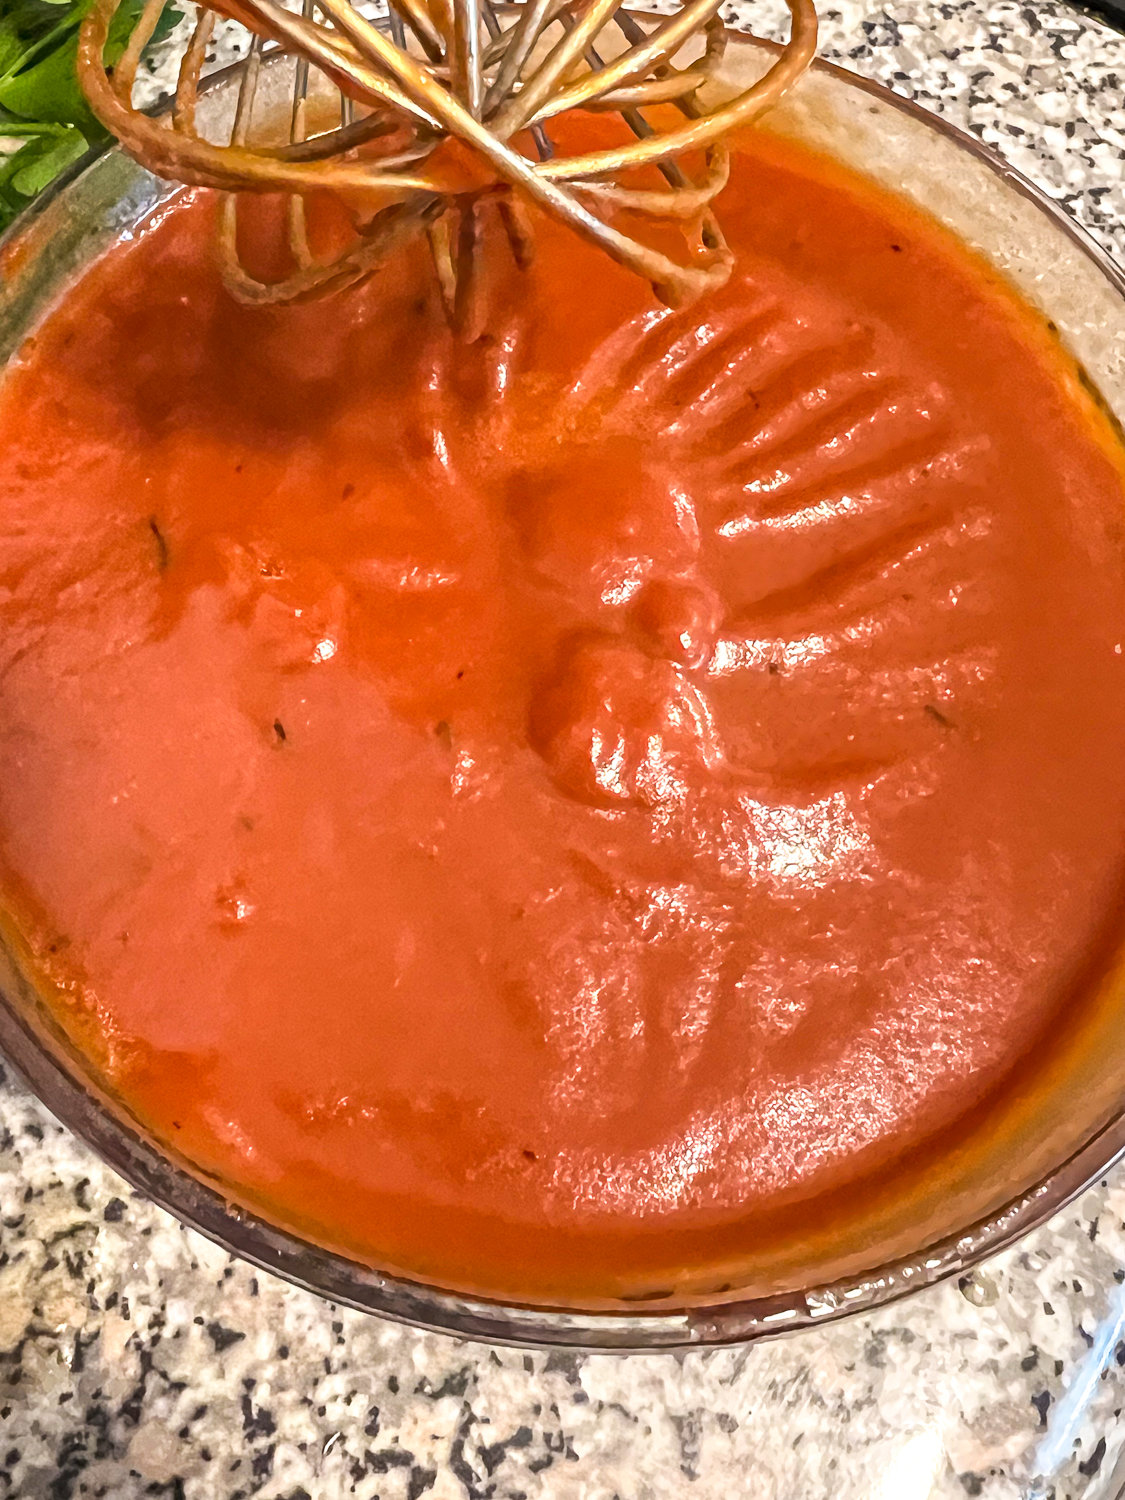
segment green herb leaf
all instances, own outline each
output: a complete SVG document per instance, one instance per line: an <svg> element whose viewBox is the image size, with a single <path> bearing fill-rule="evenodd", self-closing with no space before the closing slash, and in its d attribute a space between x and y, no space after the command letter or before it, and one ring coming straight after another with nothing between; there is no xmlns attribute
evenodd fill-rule
<svg viewBox="0 0 1125 1500"><path fill-rule="evenodd" d="M38 134L13 154L0 159L0 228L5 227L30 202L32 198L67 166L85 152L87 144L81 132L72 128L50 126L48 134Z"/></svg>
<svg viewBox="0 0 1125 1500"><path fill-rule="evenodd" d="M170 4L166 4L165 8L151 38L149 45L156 46L167 38L181 19L183 13Z"/></svg>
<svg viewBox="0 0 1125 1500"><path fill-rule="evenodd" d="M16 170L11 177L11 185L14 191L28 198L34 197L67 167L84 155L88 148L87 140L79 129L67 129L57 136L39 137L15 155L20 156L32 146L39 148L32 158Z"/></svg>
<svg viewBox="0 0 1125 1500"><path fill-rule="evenodd" d="M24 206L65 168L80 157L88 145L106 140L106 133L88 107L77 80L76 63L79 25L93 0L0 0L0 137L26 136L25 144L14 154L0 157L0 228L4 227ZM141 11L143 0L125 0L112 22L104 56L108 67L118 62ZM162 41L180 18L177 9L166 7L152 41Z"/></svg>
<svg viewBox="0 0 1125 1500"><path fill-rule="evenodd" d="M29 68L0 83L0 105L14 115L33 121L76 125L92 141L105 134L85 100L76 76L77 35L73 34L65 43Z"/></svg>
<svg viewBox="0 0 1125 1500"><path fill-rule="evenodd" d="M57 136L65 132L68 127L56 123L16 120L0 116L0 137L25 139L32 136L43 135Z"/></svg>
<svg viewBox="0 0 1125 1500"><path fill-rule="evenodd" d="M37 0L16 0L4 7L4 12L24 48L14 62L9 63L0 79L0 84L7 83L16 72L25 70L64 43L77 31L89 0L74 0L62 7L45 4Z"/></svg>
<svg viewBox="0 0 1125 1500"><path fill-rule="evenodd" d="M0 18L0 76L16 65L25 52L27 44L18 31L10 17L6 15Z"/></svg>

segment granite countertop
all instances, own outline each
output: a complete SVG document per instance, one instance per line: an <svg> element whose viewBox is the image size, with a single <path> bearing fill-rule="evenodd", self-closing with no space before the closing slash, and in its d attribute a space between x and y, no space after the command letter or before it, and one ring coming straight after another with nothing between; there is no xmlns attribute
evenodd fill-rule
<svg viewBox="0 0 1125 1500"><path fill-rule="evenodd" d="M979 1274L935 1288L878 1314L743 1349L627 1357L515 1353L428 1335L341 1310L243 1265L143 1202L0 1069L0 1500L165 1496L178 1500L422 1500L916 1500L1117 1500L1125 1421L1125 1168ZM898 0L883 9L842 0L822 10L824 54L916 98L997 148L1125 260L1125 36L1067 6L999 0ZM779 0L729 6L725 15L776 33L784 15ZM240 49L229 32L217 48L220 62Z"/></svg>

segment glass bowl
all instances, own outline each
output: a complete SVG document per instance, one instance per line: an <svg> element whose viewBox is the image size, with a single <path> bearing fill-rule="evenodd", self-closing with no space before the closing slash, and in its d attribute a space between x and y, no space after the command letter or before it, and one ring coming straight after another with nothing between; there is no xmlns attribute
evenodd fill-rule
<svg viewBox="0 0 1125 1500"><path fill-rule="evenodd" d="M1042 1046L1036 1085L991 1106L974 1124L971 1141L953 1143L939 1161L861 1206L847 1224L808 1222L781 1257L750 1267L740 1287L590 1307L532 1306L475 1298L380 1271L319 1246L266 1219L145 1132L58 1029L20 963L17 943L0 941L0 1047L46 1105L137 1189L187 1224L253 1264L342 1304L427 1328L489 1341L608 1350L672 1348L739 1342L802 1328L883 1304L974 1265L1038 1225L1101 1175L1125 1150L1125 962L1115 960L1078 1015L1068 1017ZM825 63L817 63L765 127L793 136L906 196L952 229L1018 289L1075 357L1081 377L1115 422L1125 416L1125 276L1093 242L1027 181L971 138L884 89ZM109 246L148 219L177 193L116 150L108 150L58 181L0 241L0 362L7 362L72 279ZM724 66L724 86L741 87L764 70L775 52L773 46L733 33ZM232 72L212 78L200 115L204 130L218 138L230 128L234 96ZM286 98L291 63L279 57L264 71L266 98Z"/></svg>

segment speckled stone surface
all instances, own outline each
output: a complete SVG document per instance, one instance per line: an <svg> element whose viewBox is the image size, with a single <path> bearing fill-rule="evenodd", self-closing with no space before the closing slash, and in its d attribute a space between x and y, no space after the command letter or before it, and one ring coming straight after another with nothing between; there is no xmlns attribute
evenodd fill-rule
<svg viewBox="0 0 1125 1500"><path fill-rule="evenodd" d="M0 1084L0 1500L165 1496L178 1500L422 1500L962 1500L1117 1500L1125 1471L1125 1169L975 1277L936 1288L878 1314L742 1350L651 1356L526 1355L414 1332L335 1308L238 1263L136 1197L7 1075ZM1091 17L1059 5L903 0L883 10L849 2L822 11L825 55L889 83L996 146L1125 260L1125 39ZM730 11L776 34L784 11L772 0ZM228 32L215 50L218 62L238 53L238 33Z"/></svg>

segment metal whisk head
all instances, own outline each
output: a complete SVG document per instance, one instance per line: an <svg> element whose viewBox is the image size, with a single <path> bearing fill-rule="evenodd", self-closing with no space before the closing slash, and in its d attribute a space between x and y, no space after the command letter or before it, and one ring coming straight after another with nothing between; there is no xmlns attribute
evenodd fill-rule
<svg viewBox="0 0 1125 1500"><path fill-rule="evenodd" d="M132 156L161 177L227 191L219 232L225 278L236 297L259 304L308 299L366 279L408 235L426 234L452 322L470 335L479 325L479 216L489 205L498 213L520 266L533 254L525 203L530 202L571 227L649 282L662 302L678 306L727 280L731 257L710 206L727 179L727 133L755 120L779 100L811 62L817 33L813 0L789 0L792 36L765 76L733 100L705 102L725 45L718 0L686 0L672 16L639 16L621 11L621 0L530 0L494 7L490 0L392 0L388 25L375 25L349 0L304 0L300 14L272 0L223 0L222 8L202 9L181 63L171 116L157 120L131 107L136 69L166 0L148 0L125 53L109 75L102 60L109 28L122 0L95 0L82 27L78 72L92 109ZM217 14L241 21L253 31L229 144L214 144L196 129L200 73ZM267 283L251 275L239 260L236 193L286 192L293 273ZM261 139L252 127L264 41L296 56L288 130ZM334 192L349 205L357 231L352 245L325 262L312 255L306 230L305 197L316 189ZM551 138L550 121L573 109L617 112L632 137L610 148L563 155ZM644 224L678 224L684 254L677 258L644 239ZM310 80L338 94L338 114L328 121L311 108Z"/></svg>

